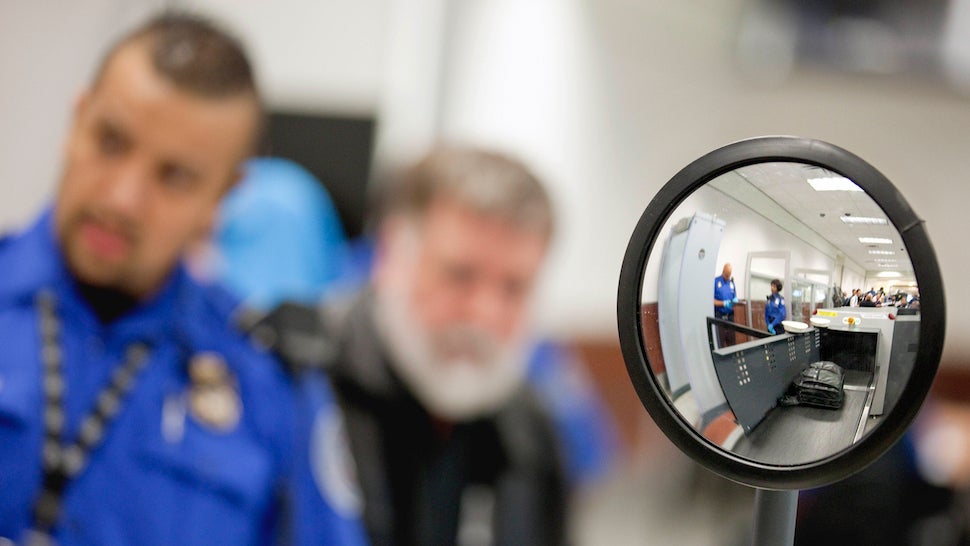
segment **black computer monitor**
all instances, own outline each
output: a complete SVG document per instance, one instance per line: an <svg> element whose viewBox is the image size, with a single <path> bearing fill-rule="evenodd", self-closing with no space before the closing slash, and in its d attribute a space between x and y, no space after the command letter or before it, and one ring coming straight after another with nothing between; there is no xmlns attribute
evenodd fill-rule
<svg viewBox="0 0 970 546"><path fill-rule="evenodd" d="M261 155L277 156L292 160L300 164L316 177L325 187L333 201L348 237L355 237L363 232L368 203L368 189L376 125L374 117L364 115L359 117L320 113L273 111L268 116L268 124L261 150Z"/></svg>

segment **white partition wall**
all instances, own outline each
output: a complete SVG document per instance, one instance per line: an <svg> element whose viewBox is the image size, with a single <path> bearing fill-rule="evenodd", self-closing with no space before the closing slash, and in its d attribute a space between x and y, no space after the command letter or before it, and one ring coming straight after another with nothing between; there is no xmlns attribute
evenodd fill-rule
<svg viewBox="0 0 970 546"><path fill-rule="evenodd" d="M690 219L686 228L679 222L672 230L659 279L658 312L660 319L660 333L669 379L673 369L679 368L675 375L685 372L701 418L701 426L721 412L727 405L713 366L707 332L707 318L713 314L713 281L717 274L718 251L725 227L725 221L699 211ZM675 387L671 379L672 392Z"/></svg>
<svg viewBox="0 0 970 546"><path fill-rule="evenodd" d="M690 223L689 218L684 218L671 228L664 250L659 279L657 306L658 310L659 334L663 351L666 372L672 398L676 400L690 388L689 380L681 345L678 318L679 287L678 278L687 240L687 234Z"/></svg>

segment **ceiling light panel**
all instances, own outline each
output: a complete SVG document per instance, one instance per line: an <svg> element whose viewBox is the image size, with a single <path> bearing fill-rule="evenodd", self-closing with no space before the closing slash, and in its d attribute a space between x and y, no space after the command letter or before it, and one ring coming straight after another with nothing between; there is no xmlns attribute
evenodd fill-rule
<svg viewBox="0 0 970 546"><path fill-rule="evenodd" d="M810 178L806 180L812 187L816 191L862 191L862 189L850 180L846 178L837 176L830 176L832 177Z"/></svg>
<svg viewBox="0 0 970 546"><path fill-rule="evenodd" d="M840 216L843 223L850 224L881 225L885 225L889 222L885 218L850 216Z"/></svg>
<svg viewBox="0 0 970 546"><path fill-rule="evenodd" d="M860 243L867 244L885 244L889 245L894 244L892 240L887 238L873 237L859 237L858 239Z"/></svg>

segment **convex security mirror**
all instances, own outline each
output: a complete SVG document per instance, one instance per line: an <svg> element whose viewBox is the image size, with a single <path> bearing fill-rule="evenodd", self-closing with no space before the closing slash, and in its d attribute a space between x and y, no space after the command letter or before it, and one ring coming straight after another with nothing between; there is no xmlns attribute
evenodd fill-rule
<svg viewBox="0 0 970 546"><path fill-rule="evenodd" d="M734 481L767 490L792 490L828 484L858 471L888 449L906 430L925 397L937 370L943 342L945 313L940 272L924 226L895 187L872 166L846 150L818 140L789 137L765 137L734 143L703 156L675 175L648 205L631 238L622 266L618 296L618 330L628 373L645 408L673 443L703 466Z"/></svg>

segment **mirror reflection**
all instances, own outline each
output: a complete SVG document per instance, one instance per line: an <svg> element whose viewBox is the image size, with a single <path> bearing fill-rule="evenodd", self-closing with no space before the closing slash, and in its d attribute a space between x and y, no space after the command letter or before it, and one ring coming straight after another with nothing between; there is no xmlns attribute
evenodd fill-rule
<svg viewBox="0 0 970 546"><path fill-rule="evenodd" d="M685 198L668 218L655 243L644 272L641 304L644 342L653 373L682 418L715 445L756 462L777 465L805 464L835 454L866 436L895 405L913 369L919 338L919 291L908 254L897 231L881 209L858 185L836 173L813 165L775 162L749 165L721 175Z"/></svg>

